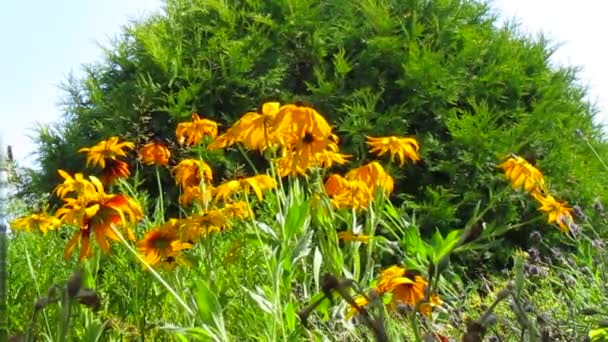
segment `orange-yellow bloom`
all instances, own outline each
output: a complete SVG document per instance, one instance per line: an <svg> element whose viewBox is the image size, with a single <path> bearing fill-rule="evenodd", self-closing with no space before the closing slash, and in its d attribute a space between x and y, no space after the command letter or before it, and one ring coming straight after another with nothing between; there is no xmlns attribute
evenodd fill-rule
<svg viewBox="0 0 608 342"><path fill-rule="evenodd" d="M357 307L355 307L351 305L348 306L347 311L345 317L347 319L349 319L359 312L369 304L369 300L367 296L359 295L354 297L354 300Z"/></svg>
<svg viewBox="0 0 608 342"><path fill-rule="evenodd" d="M403 268L398 266L391 266L382 272L375 289L378 294L382 295L388 293L392 294L391 303L391 308L395 308L400 304L406 304L414 307L420 303L419 311L426 314L430 314L432 307L440 305L441 301L437 295L429 296L429 301L425 303L421 301L426 297L427 286L427 282L425 278L419 275L407 271Z"/></svg>
<svg viewBox="0 0 608 342"><path fill-rule="evenodd" d="M63 256L68 259L72 254L78 242L80 241L81 249L79 260L84 259L91 255L90 237L93 233L98 246L106 252L110 252L110 247L107 238L114 240L120 240L112 228L118 226L124 226L128 237L132 240L136 239L133 233L127 226L140 220L143 216L142 210L133 199L125 195L119 195L106 194L100 181L94 177L90 177L93 190L89 187L76 198L67 197L63 198L64 204L61 208L57 210L56 215L63 223L79 227L78 231L68 243Z"/></svg>
<svg viewBox="0 0 608 342"><path fill-rule="evenodd" d="M56 186L53 192L60 198L62 199L66 197L70 194L74 194L75 196L79 196L81 194L96 191L96 187L101 185L95 183L97 179L91 176L89 181L85 179L82 173L77 173L73 176L63 170L58 170L59 175L64 179L63 183Z"/></svg>
<svg viewBox="0 0 608 342"><path fill-rule="evenodd" d="M254 217L253 212L249 206L246 201L237 201L237 202L225 204L221 211L225 216L241 220Z"/></svg>
<svg viewBox="0 0 608 342"><path fill-rule="evenodd" d="M171 154L168 148L164 144L157 142L152 142L143 146L139 151L140 157L142 161L145 165L168 165Z"/></svg>
<svg viewBox="0 0 608 342"><path fill-rule="evenodd" d="M263 198L263 191L276 187L276 183L274 179L267 175L255 175L257 176L228 181L215 188L215 194L214 196L215 200L220 200L227 201L230 196L242 189L245 192L252 190L260 202Z"/></svg>
<svg viewBox="0 0 608 342"><path fill-rule="evenodd" d="M363 209L367 208L373 199L374 194L373 189L364 182L360 180L350 180L336 174L332 174L325 182L325 190L335 208L350 208Z"/></svg>
<svg viewBox="0 0 608 342"><path fill-rule="evenodd" d="M374 193L377 187L382 188L387 195L393 192L394 188L394 180L384 169L378 162L370 162L370 163L350 171L346 174L345 178L349 180L358 180L364 182Z"/></svg>
<svg viewBox="0 0 608 342"><path fill-rule="evenodd" d="M213 178L212 171L208 164L194 159L185 159L180 162L173 170L172 172L174 175L177 184L180 184L184 189L191 186L198 186L201 181L201 171L203 177L206 182L210 182Z"/></svg>
<svg viewBox="0 0 608 342"><path fill-rule="evenodd" d="M213 197L213 187L210 185L200 186L189 186L185 188L180 196L179 201L182 206L188 206L194 203L197 203L202 206L206 206L209 202L210 203Z"/></svg>
<svg viewBox="0 0 608 342"><path fill-rule="evenodd" d="M543 174L539 170L522 158L513 154L505 161L497 166L504 170L506 178L510 181L514 189L522 188L526 191L532 193L537 192L541 192L545 190L545 186Z"/></svg>
<svg viewBox="0 0 608 342"><path fill-rule="evenodd" d="M119 143L119 137L111 137L108 139L100 142L94 146L89 148L81 148L79 152L87 153L86 163L88 167L90 163L94 166L99 166L105 169L107 161L115 160L119 157L127 157L125 150L134 148L134 144L130 142L125 142Z"/></svg>
<svg viewBox="0 0 608 342"><path fill-rule="evenodd" d="M368 235L359 234L355 234L351 232L346 231L338 232L338 236L340 240L347 242L360 242L366 244L369 242L370 238Z"/></svg>
<svg viewBox="0 0 608 342"><path fill-rule="evenodd" d="M24 217L11 221L10 224L11 229L15 230L19 230L29 232L35 232L39 231L43 233L56 229L60 226L61 222L59 219L54 216L47 214L46 211L43 211L38 213L34 213Z"/></svg>
<svg viewBox="0 0 608 342"><path fill-rule="evenodd" d="M209 145L209 149L225 148L235 143L241 143L247 148L251 150L256 150L263 151L271 145L277 142L274 138L274 131L271 131L270 126L279 111L279 102L267 102L262 105L260 112L249 112L245 114L230 128L223 134L217 137L215 141Z"/></svg>
<svg viewBox="0 0 608 342"><path fill-rule="evenodd" d="M310 107L294 104L281 106L272 124L272 129L277 135L278 140L285 146L294 145L300 141L309 140L328 140L332 134L330 125L327 122L317 111Z"/></svg>
<svg viewBox="0 0 608 342"><path fill-rule="evenodd" d="M542 205L538 210L547 214L548 216L547 222L550 224L556 224L562 232L567 232L570 230L570 226L574 221L572 215L573 209L567 206L567 203L556 200L553 196L549 195L544 196L538 193L533 193L534 198Z"/></svg>
<svg viewBox="0 0 608 342"><path fill-rule="evenodd" d="M209 136L212 138L216 138L218 129L217 129L217 122L207 119L201 119L197 113L192 113L192 122L187 122L179 123L176 129L176 135L179 144L190 146L198 144L202 140L204 136Z"/></svg>
<svg viewBox="0 0 608 342"><path fill-rule="evenodd" d="M145 237L137 243L137 247L140 253L144 255L145 262L152 266L160 262L164 262L174 260L177 258L182 250L191 248L192 244L184 242L180 239L179 224L181 223L176 219L170 219L167 223L146 233Z"/></svg>
<svg viewBox="0 0 608 342"><path fill-rule="evenodd" d="M419 149L419 145L416 139L400 137L390 136L388 137L367 137L367 144L371 147L370 152L381 156L390 152L391 160L395 158L395 155L399 160L399 165L403 166L408 159L415 162L421 159L418 153Z"/></svg>

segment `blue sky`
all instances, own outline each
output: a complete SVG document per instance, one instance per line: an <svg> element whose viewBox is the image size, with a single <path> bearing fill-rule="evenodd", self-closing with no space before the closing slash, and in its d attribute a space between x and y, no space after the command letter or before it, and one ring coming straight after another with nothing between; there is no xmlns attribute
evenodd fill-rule
<svg viewBox="0 0 608 342"><path fill-rule="evenodd" d="M121 26L133 19L159 10L163 3L159 0L12 0L2 1L0 13L0 26L2 50L0 54L0 131L3 143L12 145L15 158L24 165L31 165L35 159L27 156L33 152L35 147L28 137L37 123L50 123L58 120L61 114L59 103L63 94L59 87L70 72L81 73L81 65L98 61L103 56L99 44L105 45L120 32Z"/></svg>
<svg viewBox="0 0 608 342"><path fill-rule="evenodd" d="M38 122L43 124L57 121L62 113L59 104L62 94L59 85L71 71L78 75L82 64L98 61L102 56L99 44L106 45L110 39L119 33L121 26L134 19L159 10L162 4L161 0L21 0L3 2L0 18L0 31L2 35L2 52L0 56L0 134L4 143L12 145L16 159L23 165L33 166L34 159L31 155L35 147L28 137ZM608 123L608 48L604 46L605 37L601 34L608 31L608 24L604 17L605 10L604 2L597 0L578 0L575 4L570 0L494 0L494 4L503 14L503 18L517 17L525 30L532 32L542 31L555 41L564 43L554 57L555 64L582 65L581 82L591 87L589 97L598 104L601 111L597 121Z"/></svg>

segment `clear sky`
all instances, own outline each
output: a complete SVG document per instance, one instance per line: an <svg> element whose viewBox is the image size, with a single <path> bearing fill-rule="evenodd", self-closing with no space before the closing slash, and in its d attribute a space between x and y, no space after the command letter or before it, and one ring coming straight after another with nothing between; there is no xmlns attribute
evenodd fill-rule
<svg viewBox="0 0 608 342"><path fill-rule="evenodd" d="M0 58L0 133L3 137L4 144L12 144L15 157L22 165L32 165L34 159L31 155L35 147L28 137L37 123L47 123L57 121L62 112L58 104L63 94L58 85L71 73L80 74L82 64L98 61L102 56L99 44L106 45L109 39L117 35L121 27L130 20L158 10L162 4L160 0L8 0L3 2L0 12L0 27L2 47ZM542 31L555 41L564 43L554 57L556 63L582 66L581 82L591 87L589 100L596 101L601 111L597 121L608 122L608 48L605 44L604 33L608 31L604 1L596 0L494 0L494 6L504 14L503 18L517 17L525 30L532 32Z"/></svg>
<svg viewBox="0 0 608 342"><path fill-rule="evenodd" d="M159 10L162 4L159 0L3 0L0 9L0 41L2 45L0 56L0 134L5 145L12 144L15 157L21 165L31 165L36 158L28 157L34 150L35 146L28 137L37 123L47 123L57 121L61 114L59 103L63 94L59 86L71 71L77 75L82 72L81 65L101 60L102 54L99 44L105 45L120 32L121 26L126 24L131 20Z"/></svg>

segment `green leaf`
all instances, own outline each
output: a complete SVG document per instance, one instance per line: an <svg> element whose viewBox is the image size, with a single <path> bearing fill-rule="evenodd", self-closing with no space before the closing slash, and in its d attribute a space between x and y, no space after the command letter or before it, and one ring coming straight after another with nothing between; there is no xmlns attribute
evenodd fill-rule
<svg viewBox="0 0 608 342"><path fill-rule="evenodd" d="M309 216L310 201L304 201L297 203L294 201L288 210L287 216L285 222L285 231L287 235L286 238L288 240L297 232L302 230Z"/></svg>
<svg viewBox="0 0 608 342"><path fill-rule="evenodd" d="M249 290L249 289L243 286L241 286L243 290L247 292L250 296L262 310L263 311L269 314L274 314L274 307L273 303L268 300L265 296L264 292L260 287L256 287L256 291Z"/></svg>

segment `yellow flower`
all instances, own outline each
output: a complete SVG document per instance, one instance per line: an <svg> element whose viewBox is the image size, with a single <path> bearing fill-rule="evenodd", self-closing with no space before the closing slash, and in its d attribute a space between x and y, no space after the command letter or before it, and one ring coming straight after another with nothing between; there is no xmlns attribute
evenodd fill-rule
<svg viewBox="0 0 608 342"><path fill-rule="evenodd" d="M295 105L290 104L280 107L272 124L272 131L276 132L278 140L285 146L294 145L299 141L310 140L328 140L332 134L331 128L325 119L315 110L307 106Z"/></svg>
<svg viewBox="0 0 608 342"><path fill-rule="evenodd" d="M427 316L429 316L432 312L433 308L441 306L443 302L438 295L431 295L428 302L424 302L419 305L419 311L423 314Z"/></svg>
<svg viewBox="0 0 608 342"><path fill-rule="evenodd" d="M350 171L346 174L345 178L349 180L358 180L363 182L375 193L377 187L382 188L387 195L393 192L394 188L394 180L384 169L378 162L370 162L370 163Z"/></svg>
<svg viewBox="0 0 608 342"><path fill-rule="evenodd" d="M419 275L407 271L403 268L398 266L392 266L382 272L375 289L378 294L382 295L388 293L392 295L390 307L394 310L400 304L406 304L414 307L420 303L419 311L426 314L430 314L432 307L440 305L442 300L437 296L430 296L428 304L420 302L425 298L427 289L427 282L425 278Z"/></svg>
<svg viewBox="0 0 608 342"><path fill-rule="evenodd" d="M196 203L202 206L206 206L210 202L213 197L213 189L211 185L200 186L199 185L195 186L189 186L185 188L179 198L179 201L182 206L188 206L194 203Z"/></svg>
<svg viewBox="0 0 608 342"><path fill-rule="evenodd" d="M407 138L390 136L388 137L380 137L376 138L372 137L367 137L367 144L371 147L370 152L381 156L390 152L391 160L396 156L399 161L399 165L403 166L407 159L411 160L415 162L421 159L418 153L419 149L419 144L414 138Z"/></svg>
<svg viewBox="0 0 608 342"><path fill-rule="evenodd" d="M20 230L28 232L40 231L43 233L56 229L60 226L61 222L59 219L46 213L46 210L41 212L32 214L12 221L10 225L13 230Z"/></svg>
<svg viewBox="0 0 608 342"><path fill-rule="evenodd" d="M358 180L349 180L337 174L333 174L325 181L325 190L335 208L352 208L363 209L367 208L373 199L374 194L372 190L365 182Z"/></svg>
<svg viewBox="0 0 608 342"><path fill-rule="evenodd" d="M295 176L300 174L303 175L312 167L330 167L335 163L339 164L344 163L347 156L338 153L337 138L334 134L327 137L315 136L310 132L306 132L301 140L285 140L290 142L290 145L285 146L282 150L282 156L277 161L277 169L280 176L283 177L289 175Z"/></svg>
<svg viewBox="0 0 608 342"><path fill-rule="evenodd" d="M171 154L168 148L164 144L157 142L152 142L145 145L141 148L139 152L142 162L146 165L168 165L170 156Z"/></svg>
<svg viewBox="0 0 608 342"><path fill-rule="evenodd" d="M392 305L407 304L414 306L423 299L424 300L427 283L423 277L417 275L415 276L407 276L394 278L390 281L389 285L392 289L393 296L392 301Z"/></svg>
<svg viewBox="0 0 608 342"><path fill-rule="evenodd" d="M137 243L137 247L140 253L144 255L145 262L152 266L162 261L171 261L171 256L175 260L182 250L191 248L192 244L181 241L179 234L179 220L175 219L170 219L168 222L161 226L146 233L145 237Z"/></svg>
<svg viewBox="0 0 608 342"><path fill-rule="evenodd" d="M210 182L213 178L211 169L207 163L192 159L185 159L180 162L173 170L172 172L174 175L177 184L180 184L184 189L191 186L198 186L201 181L201 165L202 167L202 173L204 178L206 182Z"/></svg>
<svg viewBox="0 0 608 342"><path fill-rule="evenodd" d="M514 189L522 188L531 193L536 192L541 192L545 190L544 178L542 173L536 168L521 157L512 154L506 161L497 166L504 170L505 176L511 183Z"/></svg>
<svg viewBox="0 0 608 342"><path fill-rule="evenodd" d="M90 177L91 181L87 181L84 177L82 173L76 173L73 177L68 173L62 170L58 170L59 175L64 179L63 183L56 186L53 192L61 199L65 198L68 194L75 193L76 197L81 194L96 191L97 186L102 186L101 183L95 184L98 180L94 177Z"/></svg>
<svg viewBox="0 0 608 342"><path fill-rule="evenodd" d="M351 232L345 231L343 231L338 233L339 239L346 242L351 242L355 241L360 242L367 244L371 238L367 235L359 234L355 234Z"/></svg>
<svg viewBox="0 0 608 342"><path fill-rule="evenodd" d="M543 212L548 215L548 223L551 224L553 223L557 225L562 232L569 232L570 226L574 221L572 215L573 209L568 207L567 203L556 200L553 196L549 195L544 196L538 193L532 193L533 197L542 205L538 210Z"/></svg>
<svg viewBox="0 0 608 342"><path fill-rule="evenodd" d="M217 137L217 139L209 145L209 149L225 148L235 143L241 143L247 148L251 150L257 150L262 151L269 147L271 144L276 143L273 132L270 129L270 125L274 120L279 110L279 102L268 102L263 104L260 112L249 112L245 114L230 128L223 134Z"/></svg>
<svg viewBox="0 0 608 342"><path fill-rule="evenodd" d="M182 232L184 241L195 242L201 238L211 233L221 232L229 227L229 222L228 218L221 210L215 209L208 209L203 214L193 215L183 221Z"/></svg>
<svg viewBox="0 0 608 342"><path fill-rule="evenodd" d="M332 196L331 201L334 206L339 209L344 208L367 209L375 196L371 188L365 183L359 180L347 180L342 191Z"/></svg>
<svg viewBox="0 0 608 342"><path fill-rule="evenodd" d="M237 219L241 219L241 220L254 217L253 212L249 206L246 201L239 201L227 204L221 209L221 213L226 216Z"/></svg>
<svg viewBox="0 0 608 342"><path fill-rule="evenodd" d="M357 307L350 305L349 306L346 313L345 318L349 319L361 311L361 309L366 307L369 303L369 301L368 297L361 295L357 295L359 296L354 297L355 305L356 303Z"/></svg>
<svg viewBox="0 0 608 342"><path fill-rule="evenodd" d="M347 183L350 182L340 175L336 174L331 174L325 182L324 186L326 192L329 197L333 196L343 192L347 189Z"/></svg>
<svg viewBox="0 0 608 342"><path fill-rule="evenodd" d="M192 113L192 122L185 122L177 124L176 133L178 144L190 146L198 144L206 134L214 139L217 135L217 123L208 119L201 119L197 113Z"/></svg>
<svg viewBox="0 0 608 342"><path fill-rule="evenodd" d="M228 181L215 188L215 193L214 197L216 201L220 199L226 202L230 196L242 189L245 192L252 190L260 202L263 198L263 191L276 187L276 183L274 179L267 175L256 175L256 176L235 180Z"/></svg>
<svg viewBox="0 0 608 342"><path fill-rule="evenodd" d="M400 266L394 265L382 271L379 277L379 280L375 290L380 294L384 294L385 293L390 292L391 288L390 283L392 279L404 276L406 270Z"/></svg>
<svg viewBox="0 0 608 342"><path fill-rule="evenodd" d="M78 231L68 243L64 253L66 259L70 257L79 241L81 245L80 261L91 255L90 236L94 233L96 242L103 251L110 252L110 248L107 238L114 240L120 240L111 227L118 226L124 226L128 237L134 241L135 237L133 233L126 225L135 223L143 217L143 213L136 201L125 195L114 195L105 193L100 181L90 176L94 191L90 187L76 198L63 198L64 204L55 214L63 223L79 227Z"/></svg>
<svg viewBox="0 0 608 342"><path fill-rule="evenodd" d="M99 166L102 168L106 168L106 162L110 160L115 160L119 157L126 157L127 155L125 149L134 149L134 144L130 142L125 142L119 143L119 137L111 137L108 139L100 142L94 146L89 148L81 148L79 152L87 153L86 165L92 164L94 166Z"/></svg>

